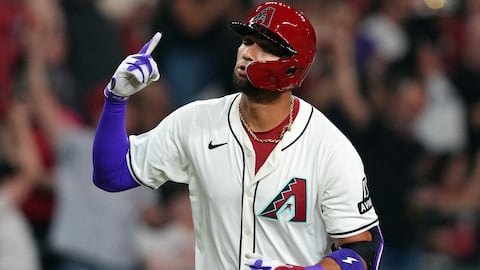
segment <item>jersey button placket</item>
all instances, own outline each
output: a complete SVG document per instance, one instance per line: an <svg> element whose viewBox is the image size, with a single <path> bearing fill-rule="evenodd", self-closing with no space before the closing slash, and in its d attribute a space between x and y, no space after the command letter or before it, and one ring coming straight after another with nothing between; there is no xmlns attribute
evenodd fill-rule
<svg viewBox="0 0 480 270"><path fill-rule="evenodd" d="M253 203L255 186L255 184L247 185L245 192L244 200L243 219L243 225L242 250L245 252L249 252L253 251L253 228L254 222Z"/></svg>

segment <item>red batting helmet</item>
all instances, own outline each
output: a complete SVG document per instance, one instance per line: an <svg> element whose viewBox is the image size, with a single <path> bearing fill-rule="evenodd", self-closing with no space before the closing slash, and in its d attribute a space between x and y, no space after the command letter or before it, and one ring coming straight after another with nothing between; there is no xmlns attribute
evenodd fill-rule
<svg viewBox="0 0 480 270"><path fill-rule="evenodd" d="M276 61L254 61L248 64L246 68L247 79L257 88L275 91L280 91L300 87L307 74L310 69L316 53L316 39L314 30L308 19L299 11L283 3L275 2L266 2L257 6L249 15L246 22L233 22L229 25L230 29L243 36L254 33L260 34L287 51L292 56L286 57L282 57Z"/></svg>

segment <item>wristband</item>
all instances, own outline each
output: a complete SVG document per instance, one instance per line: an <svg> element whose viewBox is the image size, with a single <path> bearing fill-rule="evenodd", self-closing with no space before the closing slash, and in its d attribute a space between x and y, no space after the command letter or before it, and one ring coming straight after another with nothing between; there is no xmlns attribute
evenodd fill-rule
<svg viewBox="0 0 480 270"><path fill-rule="evenodd" d="M347 248L343 248L336 251L326 256L327 257L332 259L339 265L342 270L365 270L365 266L364 265L361 257L356 252L352 250Z"/></svg>
<svg viewBox="0 0 480 270"><path fill-rule="evenodd" d="M108 100L119 103L125 103L127 100L128 102L128 97L125 97L114 94L109 88L114 88L114 87L116 83L116 79L114 78L112 78L110 83L108 84L112 87L107 86L104 90L104 95Z"/></svg>

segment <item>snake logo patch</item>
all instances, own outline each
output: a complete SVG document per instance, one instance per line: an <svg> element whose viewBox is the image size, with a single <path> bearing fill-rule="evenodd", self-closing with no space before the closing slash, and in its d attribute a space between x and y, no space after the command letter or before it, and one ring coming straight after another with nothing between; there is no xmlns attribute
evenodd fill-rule
<svg viewBox="0 0 480 270"><path fill-rule="evenodd" d="M306 222L307 210L306 179L292 178L287 184L275 197L272 202L268 204L265 208L259 215L259 216L279 221L294 222Z"/></svg>

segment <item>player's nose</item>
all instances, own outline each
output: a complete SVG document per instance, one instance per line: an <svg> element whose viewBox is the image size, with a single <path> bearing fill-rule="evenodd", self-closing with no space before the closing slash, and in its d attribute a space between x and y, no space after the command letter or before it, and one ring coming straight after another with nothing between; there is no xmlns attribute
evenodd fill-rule
<svg viewBox="0 0 480 270"><path fill-rule="evenodd" d="M258 53L260 47L255 43L246 45L244 44L242 45L243 47L241 51L241 55L242 59L249 61L254 61L256 60L256 56Z"/></svg>

